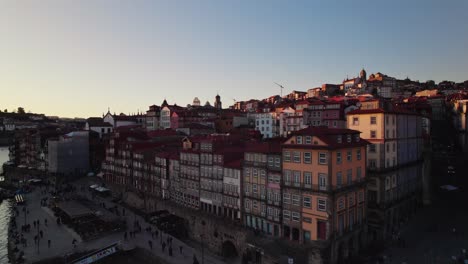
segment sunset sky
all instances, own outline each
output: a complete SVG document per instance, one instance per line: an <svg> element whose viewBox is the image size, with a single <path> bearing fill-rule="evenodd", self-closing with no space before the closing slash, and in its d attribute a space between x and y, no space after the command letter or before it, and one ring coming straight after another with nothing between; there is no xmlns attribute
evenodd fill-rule
<svg viewBox="0 0 468 264"><path fill-rule="evenodd" d="M161 104L165 97L172 104L187 105L196 95L203 103L208 100L213 103L215 95L219 92L225 107L232 104L234 99L264 98L281 92L274 82L284 85L287 92L294 90L305 90L327 83L340 83L346 76L353 77L364 67L369 74L378 71L399 78L407 78L424 81L432 79L438 82L444 80L462 81L468 79L468 0L432 1L377 1L228 1L220 0L152 1L84 0L80 1L52 0L29 1L1 0L0 5L0 109L11 110L21 106L28 111L68 117L99 116L110 107L111 111L128 113L146 109L150 104Z"/></svg>

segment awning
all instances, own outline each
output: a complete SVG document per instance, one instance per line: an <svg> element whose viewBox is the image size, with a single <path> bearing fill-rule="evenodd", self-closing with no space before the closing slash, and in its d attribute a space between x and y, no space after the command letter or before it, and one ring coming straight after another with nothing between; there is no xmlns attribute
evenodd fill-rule
<svg viewBox="0 0 468 264"><path fill-rule="evenodd" d="M110 191L110 190L104 187L99 187L95 189L96 191L101 192L105 192Z"/></svg>
<svg viewBox="0 0 468 264"><path fill-rule="evenodd" d="M459 188L455 186L451 185L442 185L444 186L440 186L440 188L447 191L451 191L458 190Z"/></svg>

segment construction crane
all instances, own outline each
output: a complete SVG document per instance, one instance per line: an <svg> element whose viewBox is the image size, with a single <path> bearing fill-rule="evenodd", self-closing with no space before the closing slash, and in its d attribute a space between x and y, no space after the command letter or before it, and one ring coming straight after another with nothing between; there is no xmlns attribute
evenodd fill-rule
<svg viewBox="0 0 468 264"><path fill-rule="evenodd" d="M281 96L282 98L282 94L284 87L282 85L275 82L274 83L280 87L281 92Z"/></svg>

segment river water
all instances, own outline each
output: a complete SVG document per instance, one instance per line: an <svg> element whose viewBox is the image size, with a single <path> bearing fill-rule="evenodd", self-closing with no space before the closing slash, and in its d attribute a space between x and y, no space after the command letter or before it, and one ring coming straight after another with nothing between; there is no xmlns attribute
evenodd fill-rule
<svg viewBox="0 0 468 264"><path fill-rule="evenodd" d="M11 210L11 202L7 200L3 200L0 205L0 263L9 263L8 256L8 225L10 220ZM9 152L8 147L0 147L0 171L1 173L3 163L9 160L9 155L8 157Z"/></svg>

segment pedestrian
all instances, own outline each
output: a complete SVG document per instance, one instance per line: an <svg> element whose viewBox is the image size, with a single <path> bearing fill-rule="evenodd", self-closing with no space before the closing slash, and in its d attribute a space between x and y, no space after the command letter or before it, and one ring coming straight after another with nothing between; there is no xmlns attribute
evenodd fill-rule
<svg viewBox="0 0 468 264"><path fill-rule="evenodd" d="M124 240L127 240L127 230L124 234Z"/></svg>
<svg viewBox="0 0 468 264"><path fill-rule="evenodd" d="M162 249L163 253L164 253L166 245L166 244L164 241L162 244Z"/></svg>
<svg viewBox="0 0 468 264"><path fill-rule="evenodd" d="M148 243L151 250L152 248L153 244L152 246L152 241L150 240L148 240Z"/></svg>
<svg viewBox="0 0 468 264"><path fill-rule="evenodd" d="M51 240L49 238L48 243L48 248L52 247L51 246Z"/></svg>
<svg viewBox="0 0 468 264"><path fill-rule="evenodd" d="M43 238L43 231L41 229L40 231L39 234L40 232L40 237Z"/></svg>
<svg viewBox="0 0 468 264"><path fill-rule="evenodd" d="M193 264L199 264L199 262L195 254L193 257Z"/></svg>
<svg viewBox="0 0 468 264"><path fill-rule="evenodd" d="M47 219L44 219L45 226L47 226L48 222L47 223Z"/></svg>
<svg viewBox="0 0 468 264"><path fill-rule="evenodd" d="M183 255L183 247L181 244L179 247L180 254Z"/></svg>
<svg viewBox="0 0 468 264"><path fill-rule="evenodd" d="M35 229L36 226L36 221L33 221L33 225Z"/></svg>
<svg viewBox="0 0 468 264"><path fill-rule="evenodd" d="M168 250L169 254L169 256L173 257L172 256L172 246L169 246Z"/></svg>
<svg viewBox="0 0 468 264"><path fill-rule="evenodd" d="M36 234L34 237L34 243L37 244L38 237Z"/></svg>

